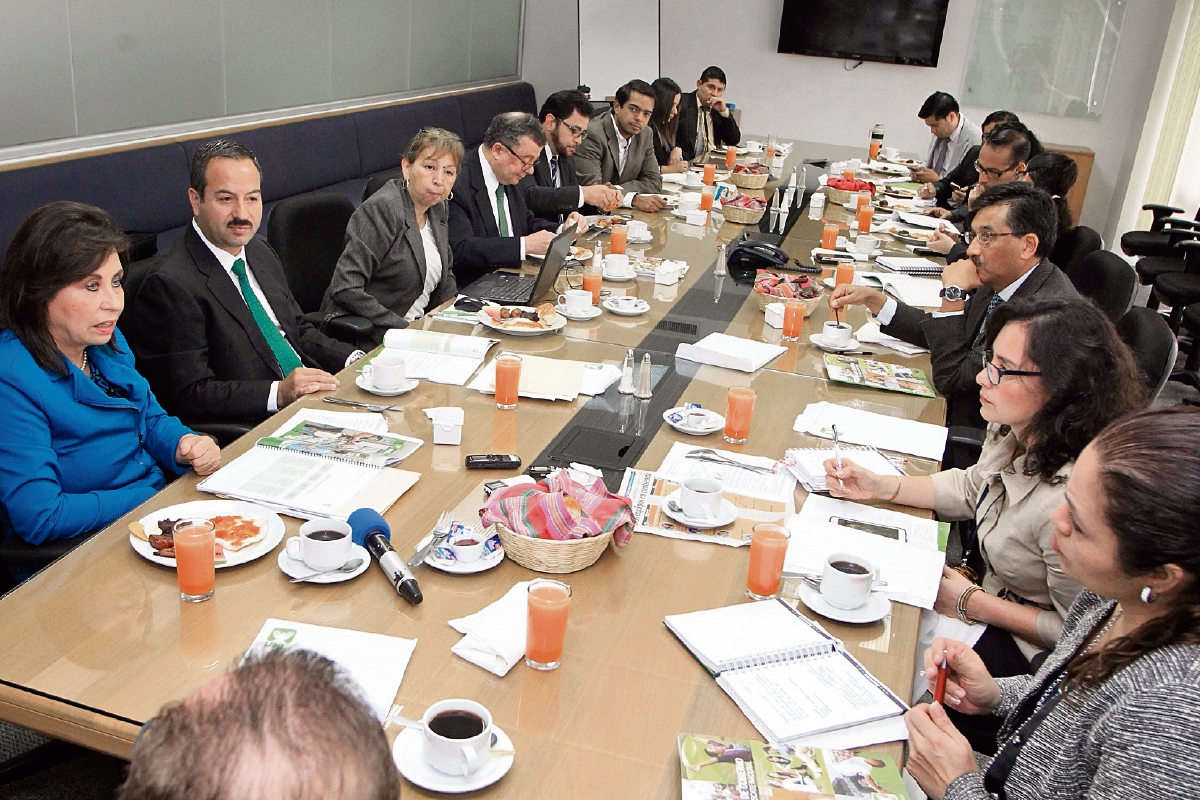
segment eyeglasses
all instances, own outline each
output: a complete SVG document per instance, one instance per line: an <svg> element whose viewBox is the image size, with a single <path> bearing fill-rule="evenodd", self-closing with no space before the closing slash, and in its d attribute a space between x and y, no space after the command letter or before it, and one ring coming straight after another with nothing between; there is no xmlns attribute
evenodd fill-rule
<svg viewBox="0 0 1200 800"><path fill-rule="evenodd" d="M1013 165L1003 170L999 170L983 167L977 159L974 164L978 173L987 175L994 180L999 180L1007 173L1016 169L1018 165Z"/></svg>
<svg viewBox="0 0 1200 800"><path fill-rule="evenodd" d="M509 146L502 142L500 143L516 158L520 161L524 170L532 170L537 160L537 156L532 157L529 161L519 155Z"/></svg>
<svg viewBox="0 0 1200 800"><path fill-rule="evenodd" d="M994 353L990 349L982 354L983 368L990 384L994 386L998 386L1003 377L1007 375L1018 376L1026 376L1030 377L1041 376L1043 373L1039 371L1017 370L1012 370L999 367L993 363Z"/></svg>
<svg viewBox="0 0 1200 800"><path fill-rule="evenodd" d="M587 138L588 132L586 128L574 126L564 121L560 121L569 131L574 138L581 141Z"/></svg>
<svg viewBox="0 0 1200 800"><path fill-rule="evenodd" d="M982 246L988 246L997 238L1003 236L1010 236L1019 237L1025 235L1012 232L998 232L990 230L984 230L979 232L969 231L964 232L963 237L964 244L969 245L974 241L978 240Z"/></svg>

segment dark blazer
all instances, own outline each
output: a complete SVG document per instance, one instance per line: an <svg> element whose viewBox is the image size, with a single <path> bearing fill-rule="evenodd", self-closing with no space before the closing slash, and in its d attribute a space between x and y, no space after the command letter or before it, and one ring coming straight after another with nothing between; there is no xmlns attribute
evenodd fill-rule
<svg viewBox="0 0 1200 800"><path fill-rule="evenodd" d="M678 116L679 120L676 137L676 146L680 147L684 160L691 161L704 155L695 153L695 147L698 129L699 109L696 90L681 95ZM740 130L731 112L727 118L709 109L703 110L711 116L714 138L714 145L737 145L740 141Z"/></svg>
<svg viewBox="0 0 1200 800"><path fill-rule="evenodd" d="M978 158L980 150L980 145L975 145L967 152L956 166L944 176L933 184L936 192L936 205L945 208L951 208L950 198L954 190L950 183L956 184L961 188L969 188L978 182L978 173L974 165Z"/></svg>
<svg viewBox="0 0 1200 800"><path fill-rule="evenodd" d="M189 225L184 235L153 261L149 270L127 301L122 327L137 358L137 369L146 377L159 401L169 412L191 420L260 420L266 418L271 384L285 377L239 290L193 227ZM245 248L247 262L289 341L306 366L322 368L334 374L342 369L355 348L328 337L303 319L303 314L290 292L278 256L266 242L255 237Z"/></svg>
<svg viewBox="0 0 1200 800"><path fill-rule="evenodd" d="M449 227L450 246L453 252L453 273L459 287L464 287L482 275L502 267L519 270L521 262L520 238L538 230L553 230L557 224L535 217L528 207L519 184L504 186L510 212L510 236L501 238L485 181L478 148L472 148L466 154L450 200Z"/></svg>
<svg viewBox="0 0 1200 800"><path fill-rule="evenodd" d="M423 292L428 270L423 239L410 195L399 180L390 180L355 211L348 224L343 252L339 258L321 306L322 314L341 312L365 317L375 325L371 338L378 345L389 328L407 328L406 315ZM449 247L446 202L441 202L430 208L426 215L443 267L440 278L430 295L425 311L433 309L455 296L457 287L452 272L452 255Z"/></svg>
<svg viewBox="0 0 1200 800"><path fill-rule="evenodd" d="M615 120L609 111L591 119L588 128L588 135L576 150L575 163L580 184L587 185L608 183L622 188L624 192L647 193L659 193L662 187L662 177L654 152L652 128L648 125L632 138L629 144L624 170L619 169L619 146Z"/></svg>
<svg viewBox="0 0 1200 800"><path fill-rule="evenodd" d="M554 186L549 161L544 147L534 167L534 173L523 178L518 184L525 193L526 204L533 214L557 225L561 223L562 217L580 208L580 189L573 156L562 156L558 159L561 187Z"/></svg>
<svg viewBox="0 0 1200 800"><path fill-rule="evenodd" d="M930 350L932 365L932 380L936 388L948 401L948 424L983 428L984 423L979 413L979 388L975 379L982 366L983 344L971 347L982 326L988 305L995 293L984 285L966 301L963 314L936 318L928 312L900 303L890 324L880 328L882 332ZM1043 259L1014 294L1012 299L1035 297L1045 299L1078 297L1077 292L1068 277L1047 259Z"/></svg>

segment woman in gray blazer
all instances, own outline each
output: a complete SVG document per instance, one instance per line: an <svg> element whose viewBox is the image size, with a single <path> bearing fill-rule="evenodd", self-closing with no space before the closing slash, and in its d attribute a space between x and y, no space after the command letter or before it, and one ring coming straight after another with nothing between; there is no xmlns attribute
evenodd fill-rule
<svg viewBox="0 0 1200 800"><path fill-rule="evenodd" d="M994 679L973 649L950 639L936 639L922 666L932 688L944 653L948 664L945 703L965 714L1003 716L997 757L979 765L968 741L954 728L940 703L916 706L905 717L909 732L908 770L929 797L949 800L1197 797L1200 791L1200 569L1200 409L1177 406L1135 413L1112 424L1080 454L1066 489L1066 502L1054 512L1056 552L1061 553L1062 569L1084 587L1070 610L1058 645L1034 675Z"/></svg>
<svg viewBox="0 0 1200 800"><path fill-rule="evenodd" d="M403 327L457 294L448 236L446 199L450 197L465 150L457 135L439 128L427 128L414 137L402 159L403 180L390 180L356 210L347 228L345 247L323 300L322 314L348 313L364 317L374 322L373 341L379 343L388 329Z"/></svg>

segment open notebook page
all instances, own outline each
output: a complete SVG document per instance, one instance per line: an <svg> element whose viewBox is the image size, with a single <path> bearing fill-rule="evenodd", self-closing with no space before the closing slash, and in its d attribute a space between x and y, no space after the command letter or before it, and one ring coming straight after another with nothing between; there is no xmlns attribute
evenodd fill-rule
<svg viewBox="0 0 1200 800"><path fill-rule="evenodd" d="M740 604L665 617L665 623L711 672L720 672L752 659L776 653L830 650L836 646L836 640L816 623L798 615L779 599Z"/></svg>

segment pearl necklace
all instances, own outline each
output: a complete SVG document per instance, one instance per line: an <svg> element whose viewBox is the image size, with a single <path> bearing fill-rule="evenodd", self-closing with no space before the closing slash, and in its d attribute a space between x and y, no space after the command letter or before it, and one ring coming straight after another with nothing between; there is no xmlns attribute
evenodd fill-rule
<svg viewBox="0 0 1200 800"><path fill-rule="evenodd" d="M1101 641L1123 614L1123 609L1118 605L1110 616L1109 620L1091 640L1081 653L1081 655L1090 652L1097 642Z"/></svg>
<svg viewBox="0 0 1200 800"><path fill-rule="evenodd" d="M89 364L88 355L86 349L84 349L82 359L81 369L86 375L88 372L88 362Z"/></svg>

